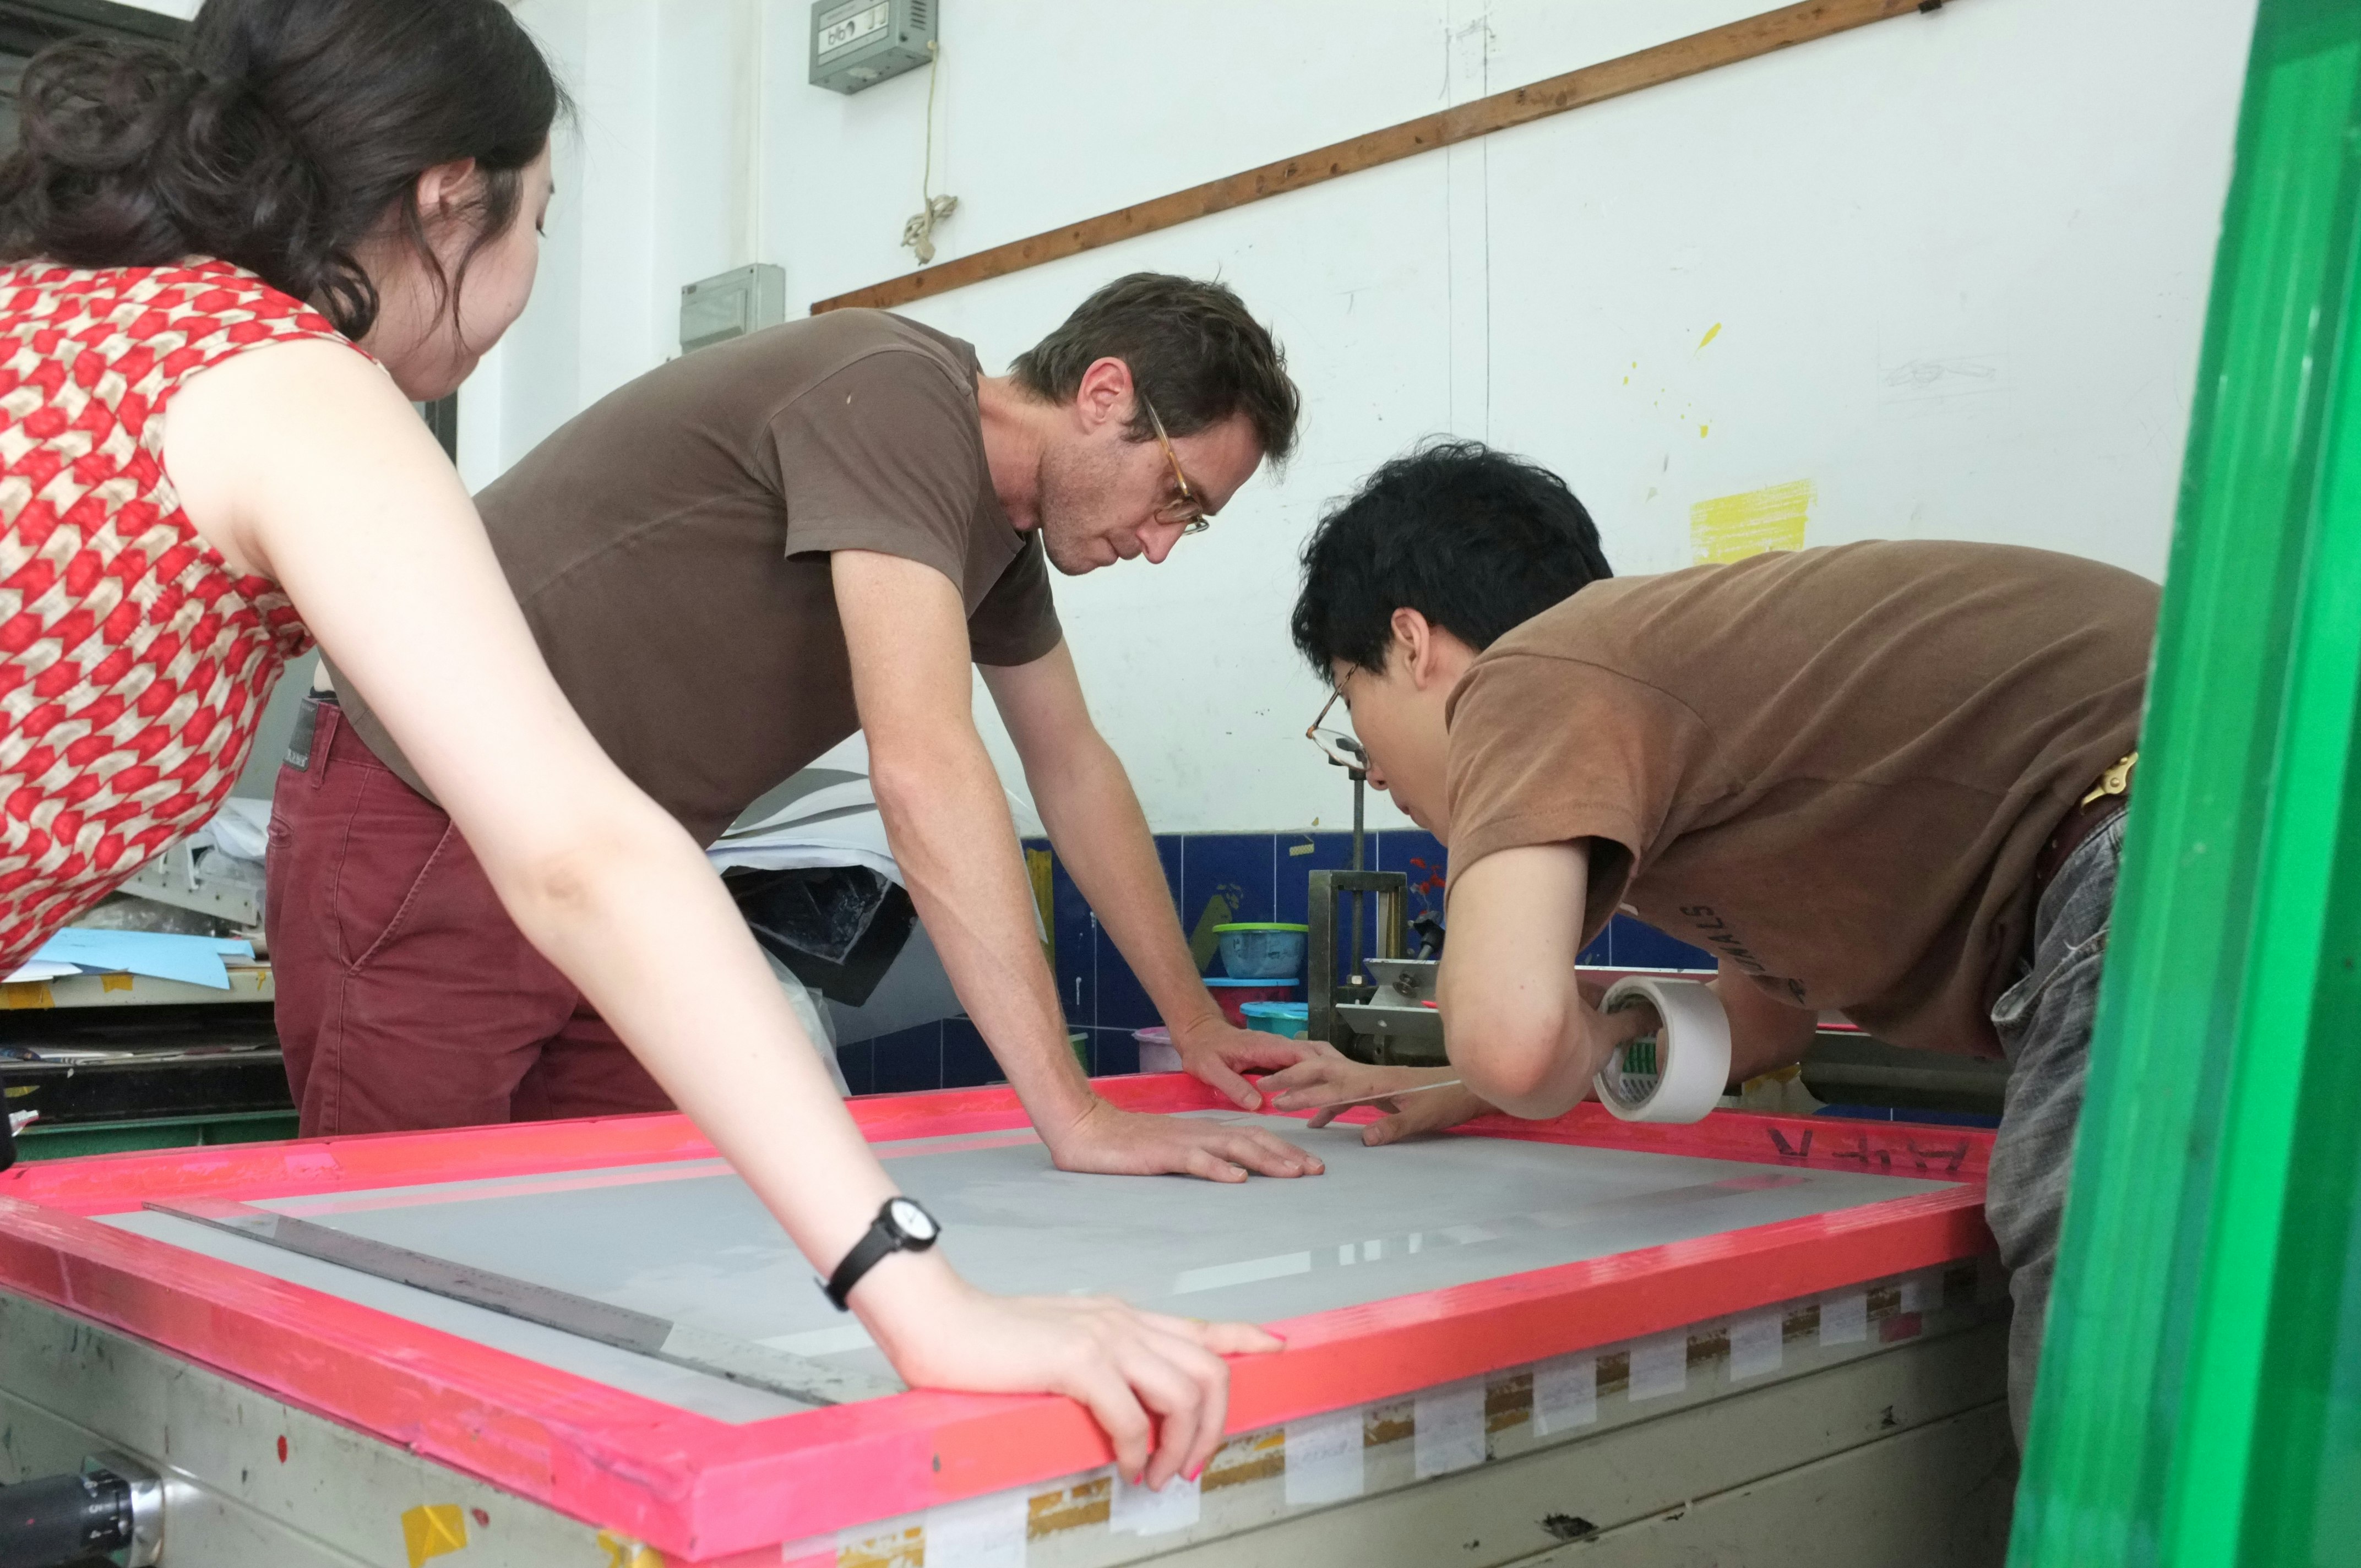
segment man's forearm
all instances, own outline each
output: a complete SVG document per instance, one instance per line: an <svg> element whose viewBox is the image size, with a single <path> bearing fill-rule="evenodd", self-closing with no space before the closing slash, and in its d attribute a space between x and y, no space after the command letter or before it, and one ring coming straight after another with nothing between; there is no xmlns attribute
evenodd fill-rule
<svg viewBox="0 0 2361 1568"><path fill-rule="evenodd" d="M1049 1132L1080 1116L1094 1098L1066 1042L1067 1026L1036 931L1036 909L997 774L979 737L970 732L931 738L923 754L903 757L872 751L873 778L890 843L919 915L957 992L1037 1125Z"/></svg>
<svg viewBox="0 0 2361 1568"><path fill-rule="evenodd" d="M1060 766L1027 772L1038 808L1062 862L1167 1024L1178 1028L1198 1018L1219 1016L1190 955L1148 828L1121 762L1112 749L1094 734L1074 746Z"/></svg>
<svg viewBox="0 0 2361 1568"><path fill-rule="evenodd" d="M1565 1114L1591 1092L1593 1080L1620 1045L1650 1030L1653 1014L1635 1009L1603 1014L1570 995L1564 1025L1554 1048L1544 1053L1527 1052L1504 1073L1487 1052L1470 1051L1462 1074L1470 1090L1506 1113L1524 1119L1547 1120Z"/></svg>

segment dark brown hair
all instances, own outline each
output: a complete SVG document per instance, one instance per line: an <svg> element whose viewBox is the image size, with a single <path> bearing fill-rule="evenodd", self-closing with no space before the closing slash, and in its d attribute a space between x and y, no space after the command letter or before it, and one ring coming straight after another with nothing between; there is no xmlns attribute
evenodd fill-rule
<svg viewBox="0 0 2361 1568"><path fill-rule="evenodd" d="M1293 448L1300 412L1300 394L1287 373L1284 355L1266 328L1250 315L1235 292L1221 283L1145 272L1119 278L1093 293L1053 333L1014 360L1010 371L1019 385L1051 402L1073 399L1090 365L1104 357L1120 358L1172 436L1192 433L1244 412L1267 459L1282 463ZM1136 411L1129 426L1132 440L1149 440L1153 431L1144 411Z"/></svg>
<svg viewBox="0 0 2361 1568"><path fill-rule="evenodd" d="M566 99L538 48L500 0L206 0L182 49L124 40L75 40L47 49L27 66L20 88L20 148L0 167L0 259L48 258L80 267L154 266L197 255L232 261L321 310L349 337L364 336L379 312L378 290L354 254L359 243L391 227L421 252L444 300L458 288L474 256L516 221L524 170L537 159ZM431 249L414 193L417 178L431 167L472 158L483 176L477 235L452 278Z"/></svg>

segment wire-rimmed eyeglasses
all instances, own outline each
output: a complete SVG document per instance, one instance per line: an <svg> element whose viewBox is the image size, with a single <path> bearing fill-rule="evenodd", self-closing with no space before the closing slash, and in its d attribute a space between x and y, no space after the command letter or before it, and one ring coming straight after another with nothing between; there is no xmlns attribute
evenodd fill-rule
<svg viewBox="0 0 2361 1568"><path fill-rule="evenodd" d="M1324 721L1332 708L1344 698L1342 692L1332 690L1330 697L1305 732L1306 738L1318 747L1331 763L1358 773L1367 773L1368 765L1366 751L1356 738L1342 730L1324 727Z"/></svg>
<svg viewBox="0 0 2361 1568"><path fill-rule="evenodd" d="M1196 495L1185 476L1159 414L1144 393L1137 393L1139 404L1147 413L1155 434L1170 466L1178 494L1157 510L1154 520L1162 524L1181 524L1183 537L1205 532L1211 525L1203 503Z"/></svg>

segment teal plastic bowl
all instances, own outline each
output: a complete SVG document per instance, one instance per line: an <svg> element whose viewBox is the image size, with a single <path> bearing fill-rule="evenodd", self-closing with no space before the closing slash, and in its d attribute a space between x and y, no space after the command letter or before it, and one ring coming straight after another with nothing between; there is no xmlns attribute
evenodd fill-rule
<svg viewBox="0 0 2361 1568"><path fill-rule="evenodd" d="M1241 1009L1247 1028L1268 1033L1290 1039L1302 1037L1308 1028L1308 1004L1301 1002L1278 1001L1261 1001L1243 1003Z"/></svg>
<svg viewBox="0 0 2361 1568"><path fill-rule="evenodd" d="M1232 979L1291 979L1302 972L1309 928L1303 925L1263 922L1225 924L1214 927L1225 971Z"/></svg>

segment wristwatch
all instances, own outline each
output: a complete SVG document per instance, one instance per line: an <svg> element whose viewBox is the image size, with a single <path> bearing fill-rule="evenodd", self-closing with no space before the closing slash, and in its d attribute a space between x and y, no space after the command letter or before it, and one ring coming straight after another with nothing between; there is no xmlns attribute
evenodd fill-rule
<svg viewBox="0 0 2361 1568"><path fill-rule="evenodd" d="M840 1311L848 1310L848 1295L867 1272L890 1254L899 1251L922 1252L931 1248L939 1237L940 1228L933 1217L916 1201L898 1195L885 1201L863 1237L845 1255L822 1288L830 1301Z"/></svg>

